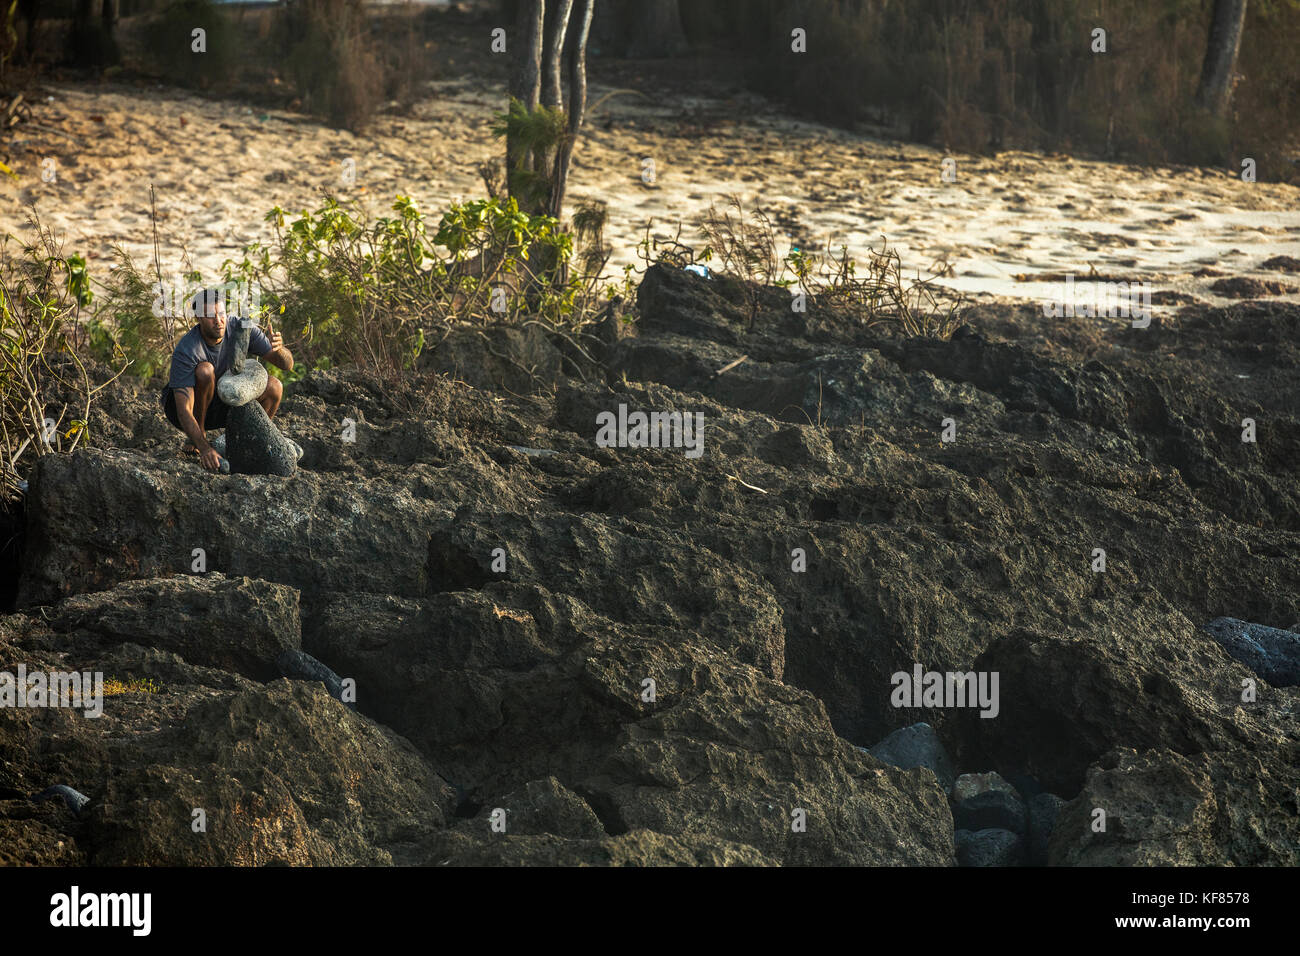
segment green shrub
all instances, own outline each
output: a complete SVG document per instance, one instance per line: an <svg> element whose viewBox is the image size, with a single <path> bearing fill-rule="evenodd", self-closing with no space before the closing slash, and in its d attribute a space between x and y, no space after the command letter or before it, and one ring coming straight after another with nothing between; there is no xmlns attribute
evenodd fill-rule
<svg viewBox="0 0 1300 956"><path fill-rule="evenodd" d="M65 257L52 234L36 223L36 240L22 245L18 255L10 254L11 235L0 242L0 500L16 500L20 494L20 482L34 458L61 451L71 451L87 436L92 398L106 383L94 386L78 351L80 310L93 301L83 259L77 256Z"/></svg>
<svg viewBox="0 0 1300 956"><path fill-rule="evenodd" d="M141 272L124 248L114 247L116 262L102 288L94 315L88 324L90 353L99 360L146 380L169 369L171 354L177 338L176 317L170 314L157 282ZM188 286L184 293L185 298L202 289L198 272L190 272L184 278Z"/></svg>
<svg viewBox="0 0 1300 956"><path fill-rule="evenodd" d="M574 331L591 317L591 306L599 297L596 278L588 274L567 275L575 241L552 217L524 215L514 200L494 198L452 205L433 229L410 197L398 196L390 215L371 221L358 202L345 205L330 196L322 207L291 220L279 206L266 216L277 234L273 243L248 245L240 261L225 263L225 280L254 284L292 349L311 365L353 363L388 373L412 367L423 348L456 322L541 321L551 329ZM582 228L598 245L600 232L589 211ZM558 264L545 275L536 275L531 266L545 258Z"/></svg>

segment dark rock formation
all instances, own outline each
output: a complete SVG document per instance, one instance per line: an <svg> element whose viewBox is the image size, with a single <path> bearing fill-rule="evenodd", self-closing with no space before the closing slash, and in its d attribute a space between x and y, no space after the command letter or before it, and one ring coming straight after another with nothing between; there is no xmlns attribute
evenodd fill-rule
<svg viewBox="0 0 1300 956"><path fill-rule="evenodd" d="M1046 866L1049 861L1049 843L1061 809L1067 801L1053 794L1045 792L1034 795L1028 801L1028 828L1027 847L1029 864L1035 866Z"/></svg>
<svg viewBox="0 0 1300 956"><path fill-rule="evenodd" d="M964 774L957 778L952 793L954 825L960 830L979 831L989 829L1006 830L1023 837L1027 830L1026 810L1024 802L1016 789L997 774L992 772L985 774Z"/></svg>
<svg viewBox="0 0 1300 956"><path fill-rule="evenodd" d="M1269 683L1277 687L1288 687L1300 684L1300 633L1246 622L1223 616L1208 623L1205 628L1233 658L1244 664Z"/></svg>
<svg viewBox="0 0 1300 956"><path fill-rule="evenodd" d="M287 649L276 656L275 663L282 676L292 679L320 682L332 697L342 702L343 688L342 680L337 674L310 655L295 649Z"/></svg>
<svg viewBox="0 0 1300 956"><path fill-rule="evenodd" d="M1043 322L1041 310L981 307L950 341L907 339L816 303L795 314L784 289L761 290L754 323L732 284L655 266L642 281L637 325L599 330L609 374L594 370L558 336L530 344L500 333L509 360L555 348L563 373L527 400L483 391L512 374L468 333L456 343L481 388L430 375L398 388L358 372L316 372L288 387L280 415L307 452L291 483L260 475L208 476L180 459L153 397L119 381L92 411L94 446L39 458L30 476L17 614L0 617L2 659L156 682L166 693L129 688L107 699L100 721L58 710L0 710L0 858L6 862L564 864L931 864L1040 862L1051 809L1037 791L1069 798L1050 833L1049 863L1296 863L1300 690L1260 679L1201 627L1224 616L1280 629L1300 621L1300 383L1300 310L1284 303L1244 303L1233 312L1190 306L1167 328L1105 330L1090 320ZM992 787L996 808L966 805L960 835L937 769L902 769L859 750L923 720L961 768L995 769L1030 801L1028 826L1016 827L1009 792ZM689 459L678 449L595 447L596 416L619 407L705 414L703 455ZM998 713L891 700L894 674L925 671L999 673ZM277 657L297 649L358 684L355 711L312 682L278 680ZM28 796L62 780L91 798L81 818ZM249 632L209 641L204 616L253 620ZM190 629L155 626L155 607L180 616ZM190 829L193 809L206 809L210 839ZM1242 417L1258 420L1258 442L1241 442ZM194 549L204 549L208 577L191 576ZM508 810L504 834L489 824L495 808ZM944 418L955 422L957 441L939 440Z"/></svg>
<svg viewBox="0 0 1300 956"><path fill-rule="evenodd" d="M960 829L956 833L956 849L958 865L965 867L1006 867L1023 865L1025 861L1023 840L1020 835L1003 829L988 828L975 831Z"/></svg>
<svg viewBox="0 0 1300 956"><path fill-rule="evenodd" d="M1295 866L1300 863L1300 823L1293 746L1288 754L1262 748L1184 755L1167 749L1139 752L1125 748L1109 753L1091 769L1083 791L1061 810L1048 850L1052 865L1125 866L1185 866L1264 865Z"/></svg>
<svg viewBox="0 0 1300 956"><path fill-rule="evenodd" d="M214 572L125 582L112 589L75 595L60 602L48 617L49 626L61 635L57 646L68 647L69 641L130 642L175 652L190 663L232 671L255 680L266 680L280 675L275 659L284 651L298 648L300 637L298 592L292 588L246 577L233 579Z"/></svg>
<svg viewBox="0 0 1300 956"><path fill-rule="evenodd" d="M945 793L951 791L956 778L950 757L937 735L929 724L923 722L899 729L869 749L872 756L889 764L906 769L925 767L933 771Z"/></svg>
<svg viewBox="0 0 1300 956"><path fill-rule="evenodd" d="M294 448L269 418L259 402L251 401L246 404L231 408L227 420L227 456L231 463L231 472L237 474L292 476L297 469L298 456Z"/></svg>
<svg viewBox="0 0 1300 956"><path fill-rule="evenodd" d="M49 787L32 797L33 802L39 803L48 800L60 800L74 816L79 816L84 808L89 802L89 798L68 786L60 784L56 784Z"/></svg>

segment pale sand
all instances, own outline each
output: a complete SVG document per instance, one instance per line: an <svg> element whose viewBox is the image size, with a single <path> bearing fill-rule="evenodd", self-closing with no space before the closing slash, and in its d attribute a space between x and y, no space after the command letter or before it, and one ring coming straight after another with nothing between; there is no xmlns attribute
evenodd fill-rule
<svg viewBox="0 0 1300 956"><path fill-rule="evenodd" d="M1300 286L1300 276L1260 271L1261 262L1280 253L1300 258L1300 188L1244 182L1224 171L1139 167L1017 152L989 158L956 155L956 183L941 181L942 150L884 141L790 118L757 98L737 93L726 99L685 98L669 103L626 93L610 98L590 117L574 158L568 208L584 197L609 201L610 277L632 262L649 220L654 234L672 235L683 221L682 242L703 246L692 225L715 198L737 193L747 208L761 203L778 227L779 250L849 246L851 255L887 236L913 271L945 259L953 266L946 283L969 293L1001 299L1047 298L1059 294L1055 283L1017 281L1016 276L1054 273L1124 275L1221 305L1230 302L1207 291L1214 279L1190 276L1201 266ZM452 201L483 196L477 164L503 152L488 128L505 100L504 88L474 80L433 83L430 97L408 117L382 116L364 138L333 130L298 115L202 98L166 87L52 85L33 111L36 122L69 133L74 139L20 125L8 149L21 181L0 186L0 230L25 235L26 203L66 238L66 251L85 253L96 276L108 270L112 244L121 243L145 267L153 262L148 185L157 187L165 275L182 270L182 243L194 265L210 277L247 242L271 236L263 216L276 203L291 211L316 207L322 186L382 214L397 193L409 194L430 214ZM658 182L648 187L641 177L643 157L654 158ZM48 156L56 161L57 181L41 181L41 161ZM341 185L343 162L355 159L356 187ZM593 84L589 102L598 102L610 88Z"/></svg>

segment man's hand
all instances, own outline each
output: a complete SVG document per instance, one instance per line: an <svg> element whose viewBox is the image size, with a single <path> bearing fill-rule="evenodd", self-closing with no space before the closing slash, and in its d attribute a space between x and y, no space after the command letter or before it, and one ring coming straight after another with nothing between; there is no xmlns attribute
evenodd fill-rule
<svg viewBox="0 0 1300 956"><path fill-rule="evenodd" d="M266 333L272 349L264 356L267 360L286 372L292 371L294 363L292 354L283 344L283 338L274 328L268 317Z"/></svg>
<svg viewBox="0 0 1300 956"><path fill-rule="evenodd" d="M220 467L220 455L210 446L200 455L202 466L206 469L213 472L219 471Z"/></svg>

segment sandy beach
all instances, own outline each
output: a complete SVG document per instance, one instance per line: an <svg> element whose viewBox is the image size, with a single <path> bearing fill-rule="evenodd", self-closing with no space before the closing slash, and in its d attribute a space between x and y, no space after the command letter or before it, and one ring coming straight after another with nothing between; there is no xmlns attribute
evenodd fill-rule
<svg viewBox="0 0 1300 956"><path fill-rule="evenodd" d="M1209 287L1221 276L1257 278L1277 297L1299 302L1298 279L1263 264L1277 256L1300 257L1300 188L1242 181L1223 171L1183 167L1141 167L1021 152L985 157L953 154L952 182L943 181L945 152L799 121L749 94L724 89L717 98L618 93L594 83L588 98L593 107L574 159L567 205L592 197L609 201L610 277L638 260L636 246L646 231L671 236L682 221L682 242L702 245L694 224L712 202L730 194L767 211L778 231L780 251L847 247L856 257L886 236L909 269L928 272L944 261L951 267L942 282L982 299L1047 299L1057 295L1062 275L1137 280L1180 294L1163 301L1231 302ZM148 187L156 187L165 274L181 272L187 260L209 275L250 241L270 238L263 216L275 204L292 211L315 207L324 188L381 214L396 194L410 194L429 212L485 193L477 167L503 150L489 129L506 98L502 84L474 78L433 83L428 97L405 116L382 115L364 137L332 129L301 115L206 98L164 86L52 84L43 89L30 125L18 128L9 148L19 182L6 180L0 200L0 229L24 235L29 205L102 275L118 243L145 264L153 260ZM654 159L654 183L643 181L644 159ZM355 163L355 186L345 182L346 161Z"/></svg>

